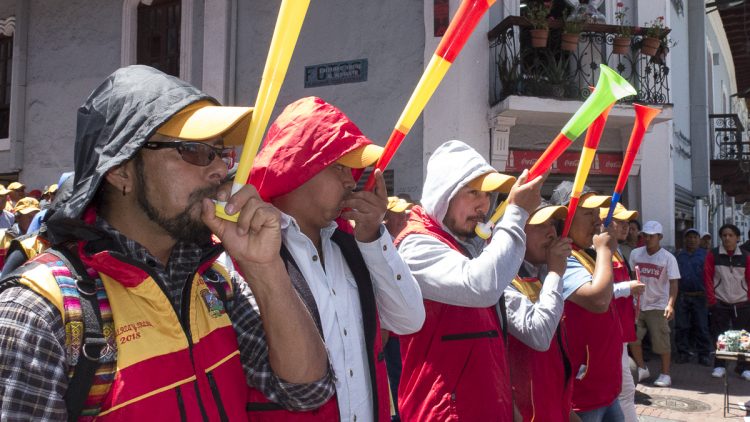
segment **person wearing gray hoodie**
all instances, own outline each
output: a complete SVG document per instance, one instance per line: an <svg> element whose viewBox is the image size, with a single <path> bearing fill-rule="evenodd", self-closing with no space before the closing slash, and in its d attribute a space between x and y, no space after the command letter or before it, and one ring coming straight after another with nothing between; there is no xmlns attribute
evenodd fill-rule
<svg viewBox="0 0 750 422"><path fill-rule="evenodd" d="M402 420L409 421L459 419L509 421L513 419L513 408L507 364L498 309L502 293L518 272L525 253L524 227L529 214L541 203L540 190L545 177L540 177L528 183L526 170L514 184L513 177L498 174L475 149L459 141L448 141L435 150L428 163L422 195L422 205L412 208L407 226L395 240L401 254L421 288L425 301L426 319L422 329L417 333L401 337L403 369L399 390L399 408ZM490 242L474 236L476 224L484 221L490 208L491 196L494 191L509 192L508 205L503 218L495 227Z"/></svg>

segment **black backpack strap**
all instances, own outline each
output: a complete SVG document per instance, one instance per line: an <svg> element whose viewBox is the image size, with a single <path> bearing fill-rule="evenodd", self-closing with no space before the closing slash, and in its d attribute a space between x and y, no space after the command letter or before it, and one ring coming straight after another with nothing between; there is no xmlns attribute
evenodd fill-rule
<svg viewBox="0 0 750 422"><path fill-rule="evenodd" d="M80 416L92 385L96 372L100 365L100 358L107 343L102 331L102 322L97 295L96 282L89 277L85 268L79 257L63 246L46 250L57 257L70 269L72 277L76 280L76 284L81 298L80 302L84 325L84 335L81 348L81 356L78 360L66 391L65 398L69 421L76 421Z"/></svg>
<svg viewBox="0 0 750 422"><path fill-rule="evenodd" d="M506 348L508 344L508 330L507 325L508 327L507 310L505 300L505 294L503 293L499 300L499 312L501 321L501 326L503 338Z"/></svg>

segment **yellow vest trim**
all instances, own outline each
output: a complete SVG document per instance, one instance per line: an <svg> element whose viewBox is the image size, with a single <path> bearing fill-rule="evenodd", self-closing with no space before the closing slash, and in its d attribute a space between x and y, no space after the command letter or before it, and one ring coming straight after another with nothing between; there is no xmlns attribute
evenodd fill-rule
<svg viewBox="0 0 750 422"><path fill-rule="evenodd" d="M63 319L63 325L66 323L65 318L65 314L63 306L63 297L59 286L55 278L47 266L43 265L39 265L26 272L18 279L19 283L29 288L33 291L42 296L56 307Z"/></svg>
<svg viewBox="0 0 750 422"><path fill-rule="evenodd" d="M240 354L239 350L235 351L219 361L213 365L212 365L205 370L206 373L213 371L215 368L221 365L235 356Z"/></svg>
<svg viewBox="0 0 750 422"><path fill-rule="evenodd" d="M593 274L595 267L595 262L588 254L581 250L573 250L572 255L586 268L589 273Z"/></svg>
<svg viewBox="0 0 750 422"><path fill-rule="evenodd" d="M533 304L538 301L540 293L542 287L542 283L538 280L534 281L535 282L524 281L517 277L512 281L513 286L523 294L529 298Z"/></svg>
<svg viewBox="0 0 750 422"><path fill-rule="evenodd" d="M155 395L174 388L187 383L195 381L197 378L196 376L192 376L185 379L174 383L149 392L140 396L134 398L125 402L123 402L108 409L99 413L99 417L103 416L121 408Z"/></svg>
<svg viewBox="0 0 750 422"><path fill-rule="evenodd" d="M29 237L18 242L20 246L26 255L28 260L32 259L47 249L45 243L41 240L39 236L35 236Z"/></svg>

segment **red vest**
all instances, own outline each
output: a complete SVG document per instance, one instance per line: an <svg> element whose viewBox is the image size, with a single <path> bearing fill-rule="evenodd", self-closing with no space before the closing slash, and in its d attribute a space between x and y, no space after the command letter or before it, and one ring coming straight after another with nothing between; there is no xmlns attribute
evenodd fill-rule
<svg viewBox="0 0 750 422"><path fill-rule="evenodd" d="M562 324L566 325L566 334L574 378L573 409L577 412L589 411L610 405L618 396L622 383L622 332L613 300L605 313L593 313L566 299ZM573 256L593 274L595 261L583 251L573 249Z"/></svg>
<svg viewBox="0 0 750 422"><path fill-rule="evenodd" d="M510 365L514 401L525 421L566 422L570 420L571 403L573 390L573 379L571 366L567 356L567 340L564 334L565 328L562 320L546 352L541 352L530 347L510 334L508 341L508 357ZM541 288L541 282L535 278L517 278L512 283L535 303Z"/></svg>
<svg viewBox="0 0 750 422"><path fill-rule="evenodd" d="M635 321L635 307L632 294L628 296L614 299L616 309L618 314L623 336L623 342L631 342L636 340ZM616 252L613 256L612 260L613 264L613 275L615 283L624 282L628 282L631 280L629 268L620 253Z"/></svg>
<svg viewBox="0 0 750 422"><path fill-rule="evenodd" d="M98 272L103 282L112 312L117 342L117 368L108 394L105 398L98 416L98 420L148 420L154 418L156 411L162 420L194 419L237 420L244 418L244 391L246 384L235 332L220 300L210 293L202 276L207 265L202 266L187 285L183 295L182 322L173 310L160 286L148 272L148 267L131 265L105 251L90 255L81 254L81 261Z"/></svg>
<svg viewBox="0 0 750 422"><path fill-rule="evenodd" d="M352 235L338 229L331 238L338 245L357 283L363 322L365 339L369 363L371 386L373 397L374 421L390 422L390 398L379 323L371 277ZM319 421L323 422L340 421L340 416L336 395L318 409L303 412L287 411L276 403L270 401L258 390L249 387L248 395L247 412L248 419L254 421ZM294 286L310 311L320 329L320 319L314 299L295 262L286 247L282 247L281 253Z"/></svg>
<svg viewBox="0 0 750 422"><path fill-rule="evenodd" d="M513 408L506 354L497 312L494 307L478 308L455 306L428 300L424 300L426 316L422 329L416 333L400 337L403 366L398 395L400 417L404 421L512 421ZM426 215L420 206L412 208L407 226L396 240L397 246L409 234L424 234L432 236L465 255L470 256L453 237L441 229L439 224Z"/></svg>

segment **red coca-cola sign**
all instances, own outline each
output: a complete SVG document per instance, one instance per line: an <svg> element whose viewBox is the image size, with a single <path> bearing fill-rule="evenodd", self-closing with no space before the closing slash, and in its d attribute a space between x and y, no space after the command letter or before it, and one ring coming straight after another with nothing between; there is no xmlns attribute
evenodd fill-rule
<svg viewBox="0 0 750 422"><path fill-rule="evenodd" d="M591 166L589 174L596 175L618 175L623 162L623 157L622 153L603 153L597 152ZM531 168L544 151L538 150L517 150L511 149L509 152L508 160L504 171L508 173L519 173L525 169ZM556 174L575 174L579 163L580 155L580 151L564 152L552 165L551 173Z"/></svg>

